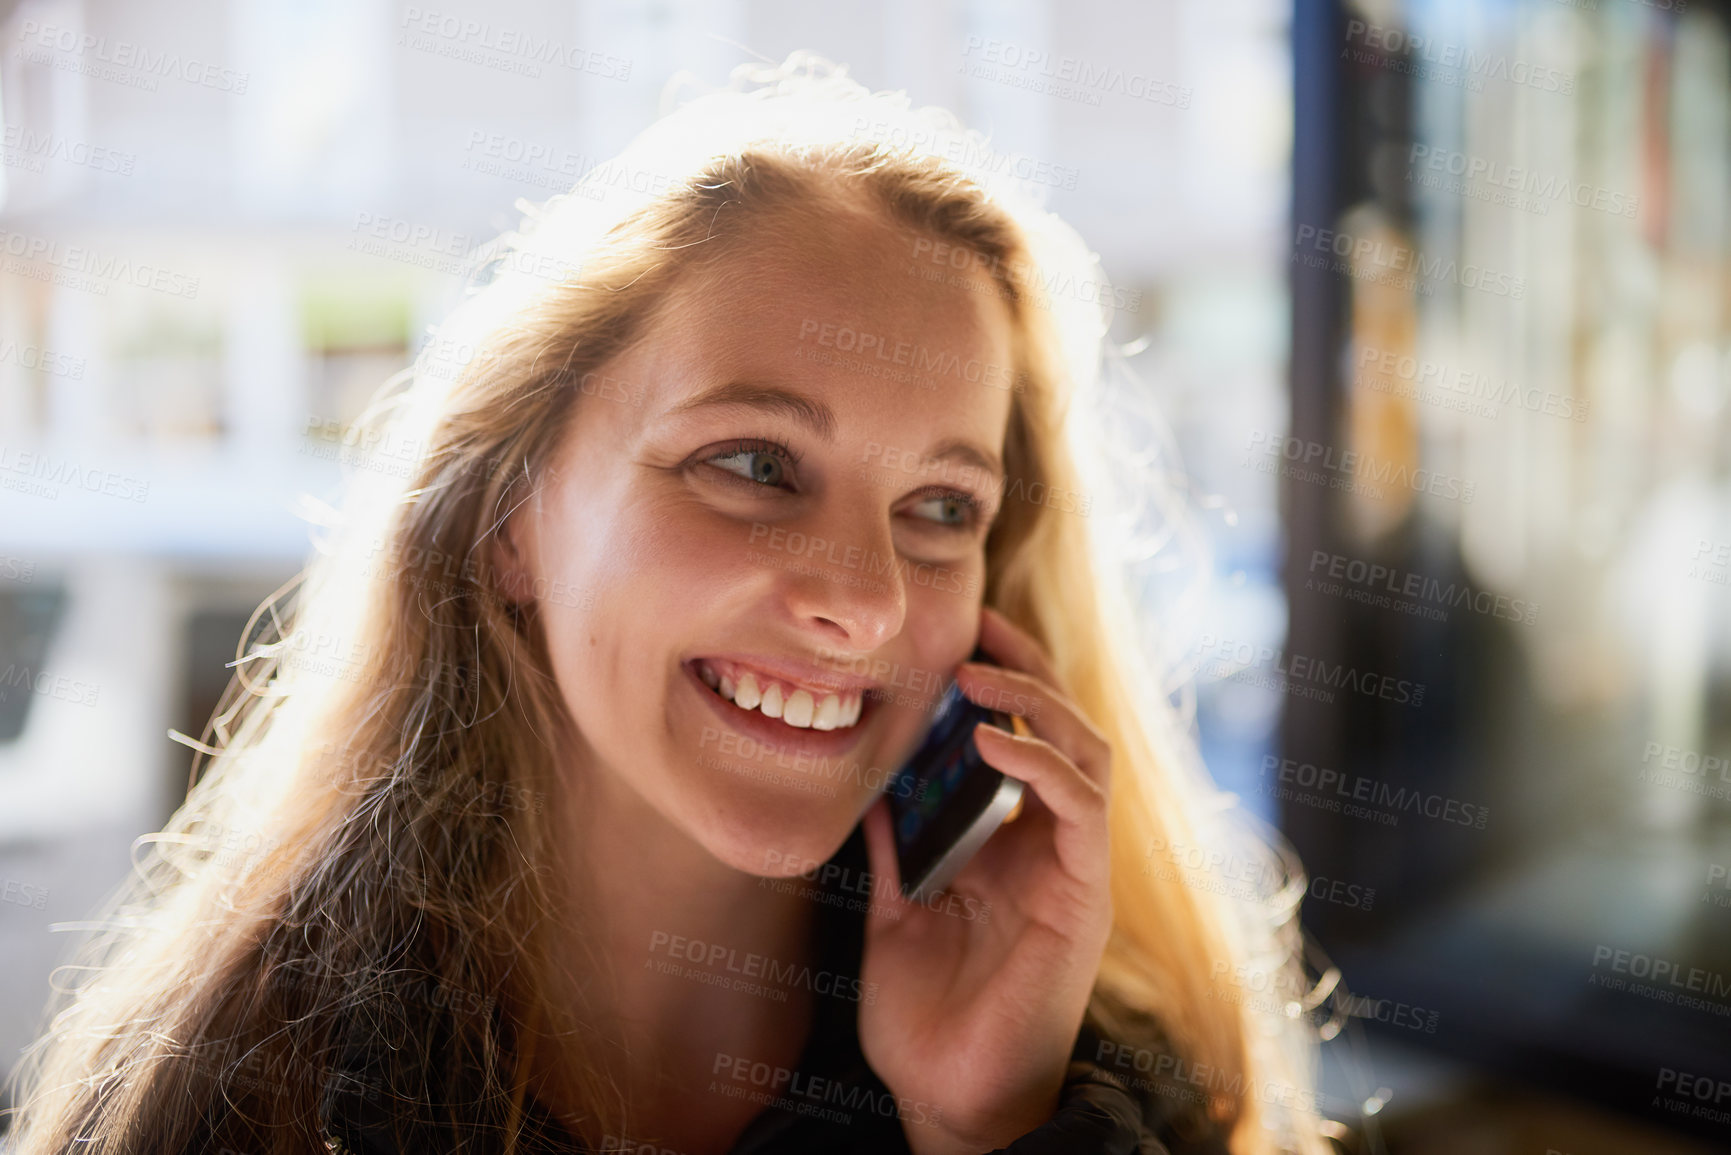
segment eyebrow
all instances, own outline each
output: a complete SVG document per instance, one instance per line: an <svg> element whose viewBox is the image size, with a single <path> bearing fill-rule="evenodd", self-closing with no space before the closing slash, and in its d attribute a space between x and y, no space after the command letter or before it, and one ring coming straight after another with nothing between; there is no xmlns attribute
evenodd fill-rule
<svg viewBox="0 0 1731 1155"><path fill-rule="evenodd" d="M834 441L836 422L833 411L825 404L780 388L744 382L733 382L710 389L678 404L668 411L668 416L678 416L705 407L751 408L781 414L805 425L825 441Z"/></svg>
<svg viewBox="0 0 1731 1155"><path fill-rule="evenodd" d="M676 417L699 409L714 407L746 408L780 414L805 425L826 442L834 442L837 423L833 411L827 404L778 387L747 382L731 382L707 390L681 402L668 411L667 416ZM1003 477L1003 467L997 456L966 440L951 438L936 443L922 456L933 459L958 459L972 464L995 477Z"/></svg>
<svg viewBox="0 0 1731 1155"><path fill-rule="evenodd" d="M996 455L988 453L970 442L958 439L946 439L933 446L924 456L935 459L949 458L962 460L972 464L995 477L1003 477L1003 468Z"/></svg>

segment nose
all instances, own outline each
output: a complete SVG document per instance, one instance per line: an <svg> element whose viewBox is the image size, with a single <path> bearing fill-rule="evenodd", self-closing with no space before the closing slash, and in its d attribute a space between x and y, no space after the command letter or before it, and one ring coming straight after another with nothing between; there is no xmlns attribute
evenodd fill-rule
<svg viewBox="0 0 1731 1155"><path fill-rule="evenodd" d="M906 594L902 578L904 567L896 554L887 512L872 513L856 507L813 522L807 533L807 543L785 570L785 605L800 629L819 644L833 648L872 652L899 634L906 617Z"/></svg>

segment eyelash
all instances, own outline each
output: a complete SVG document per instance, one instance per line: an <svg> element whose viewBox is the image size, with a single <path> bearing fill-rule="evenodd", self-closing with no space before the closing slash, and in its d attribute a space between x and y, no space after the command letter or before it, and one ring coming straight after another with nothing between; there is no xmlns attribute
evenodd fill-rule
<svg viewBox="0 0 1731 1155"><path fill-rule="evenodd" d="M701 461L706 464L722 459L750 454L762 454L778 458L789 471L798 466L804 458L783 443L759 439L746 439L728 445L718 452L706 455ZM765 483L745 478L730 470L722 469L723 474L750 487L763 488Z"/></svg>
<svg viewBox="0 0 1731 1155"><path fill-rule="evenodd" d="M720 459L760 453L779 458L789 470L798 466L804 457L783 443L761 439L747 439L729 444L717 452L705 455L701 460L705 465ZM977 526L984 515L983 503L971 494L956 490L936 489L915 495L923 501L936 498L957 500L967 507L968 515L965 524L953 525L933 521L929 523L938 528L965 531L971 530ZM751 488L764 488L767 484L743 477L733 471L717 468L731 480Z"/></svg>

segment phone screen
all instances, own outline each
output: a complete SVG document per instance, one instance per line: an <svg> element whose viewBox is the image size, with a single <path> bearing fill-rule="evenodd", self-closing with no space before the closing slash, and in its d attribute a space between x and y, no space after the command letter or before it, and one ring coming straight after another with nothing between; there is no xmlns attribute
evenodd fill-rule
<svg viewBox="0 0 1731 1155"><path fill-rule="evenodd" d="M931 729L893 781L888 797L903 893L909 897L922 897L945 886L1003 821L1021 798L1023 785L984 762L972 738L974 728L982 719L1008 731L1014 729L1009 716L972 703L953 682L937 704ZM976 650L972 660L988 661L983 652Z"/></svg>

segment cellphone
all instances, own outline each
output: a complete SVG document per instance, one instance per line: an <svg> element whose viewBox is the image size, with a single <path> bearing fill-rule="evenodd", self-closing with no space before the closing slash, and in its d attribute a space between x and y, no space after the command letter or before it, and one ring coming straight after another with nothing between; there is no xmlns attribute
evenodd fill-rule
<svg viewBox="0 0 1731 1155"><path fill-rule="evenodd" d="M887 792L903 895L920 901L947 885L1021 802L1025 785L985 763L971 735L981 720L1015 733L1012 716L972 703L953 681L935 707L933 724L920 745L891 781ZM990 663L990 658L977 647L969 660Z"/></svg>

